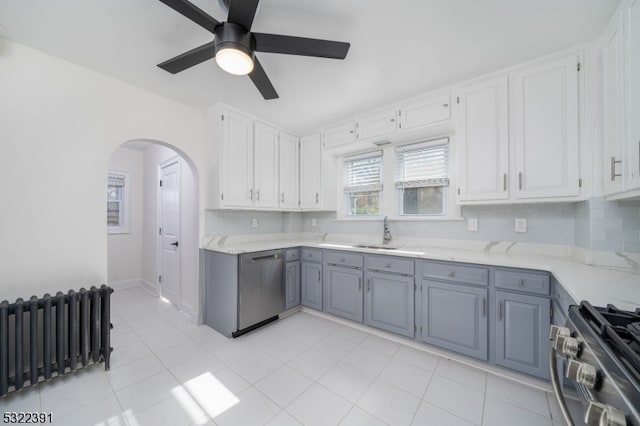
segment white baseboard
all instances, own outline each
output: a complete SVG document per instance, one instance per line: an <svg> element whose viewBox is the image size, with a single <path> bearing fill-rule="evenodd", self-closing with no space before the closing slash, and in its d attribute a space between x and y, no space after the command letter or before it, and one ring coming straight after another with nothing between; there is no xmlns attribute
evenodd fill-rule
<svg viewBox="0 0 640 426"><path fill-rule="evenodd" d="M141 283L141 287L145 289L150 292L150 293L156 297L159 297L160 293L160 289L158 284L155 284L141 278L140 283Z"/></svg>
<svg viewBox="0 0 640 426"><path fill-rule="evenodd" d="M199 325L199 313L190 305L183 302L180 302L177 307L179 311L186 315L189 319L190 323L194 325Z"/></svg>
<svg viewBox="0 0 640 426"><path fill-rule="evenodd" d="M133 288L141 286L141 279L131 279L127 280L123 280L110 282L109 285L112 289L116 290L120 290Z"/></svg>

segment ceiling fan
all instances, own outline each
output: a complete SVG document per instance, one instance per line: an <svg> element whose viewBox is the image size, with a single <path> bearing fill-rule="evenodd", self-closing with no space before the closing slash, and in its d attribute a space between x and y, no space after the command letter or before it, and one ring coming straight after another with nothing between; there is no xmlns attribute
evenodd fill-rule
<svg viewBox="0 0 640 426"><path fill-rule="evenodd" d="M248 75L265 100L276 99L278 95L257 58L254 52L276 53L339 59L345 59L351 43L299 37L252 32L250 31L258 5L259 0L237 0L223 1L229 4L227 22L218 21L187 0L159 0L165 4L210 32L214 35L214 40L161 63L158 67L175 74L205 61L215 57L217 63L223 70L236 75Z"/></svg>

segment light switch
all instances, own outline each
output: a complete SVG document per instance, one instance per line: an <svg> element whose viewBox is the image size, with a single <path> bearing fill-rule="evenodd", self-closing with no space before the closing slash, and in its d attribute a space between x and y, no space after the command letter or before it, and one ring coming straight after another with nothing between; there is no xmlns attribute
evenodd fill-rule
<svg viewBox="0 0 640 426"><path fill-rule="evenodd" d="M253 218L252 221L252 226L253 228L257 228L258 226L258 220L257 218Z"/></svg>
<svg viewBox="0 0 640 426"><path fill-rule="evenodd" d="M312 227L316 227L317 226L317 222L316 218L312 218L311 221L311 225Z"/></svg>
<svg viewBox="0 0 640 426"><path fill-rule="evenodd" d="M476 218L469 218L467 221L468 227L468 231L470 231L474 232L478 231L478 219Z"/></svg>
<svg viewBox="0 0 640 426"><path fill-rule="evenodd" d="M525 218L516 218L515 221L515 227L514 229L516 233L526 233L527 231L527 219Z"/></svg>

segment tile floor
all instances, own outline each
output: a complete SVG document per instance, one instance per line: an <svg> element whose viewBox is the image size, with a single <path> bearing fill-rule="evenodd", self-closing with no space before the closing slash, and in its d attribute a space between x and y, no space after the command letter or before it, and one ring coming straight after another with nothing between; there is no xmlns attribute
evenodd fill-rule
<svg viewBox="0 0 640 426"><path fill-rule="evenodd" d="M113 347L112 368L107 372L99 365L17 393L0 401L0 411L51 411L55 425L128 425L132 426L159 425L335 425L483 425L554 426L563 424L551 395L480 370L325 319L301 312L232 341L205 326L195 327L171 306L140 288L116 291L112 296Z"/></svg>

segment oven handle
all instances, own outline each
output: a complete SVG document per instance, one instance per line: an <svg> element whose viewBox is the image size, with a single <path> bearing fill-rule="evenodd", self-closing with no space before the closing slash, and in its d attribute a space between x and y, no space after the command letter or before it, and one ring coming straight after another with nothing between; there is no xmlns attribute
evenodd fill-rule
<svg viewBox="0 0 640 426"><path fill-rule="evenodd" d="M559 381L556 360L556 351L552 342L550 346L549 364L551 380L553 391L567 426L574 426L574 424L567 406L565 400L564 396L561 389Z"/></svg>

